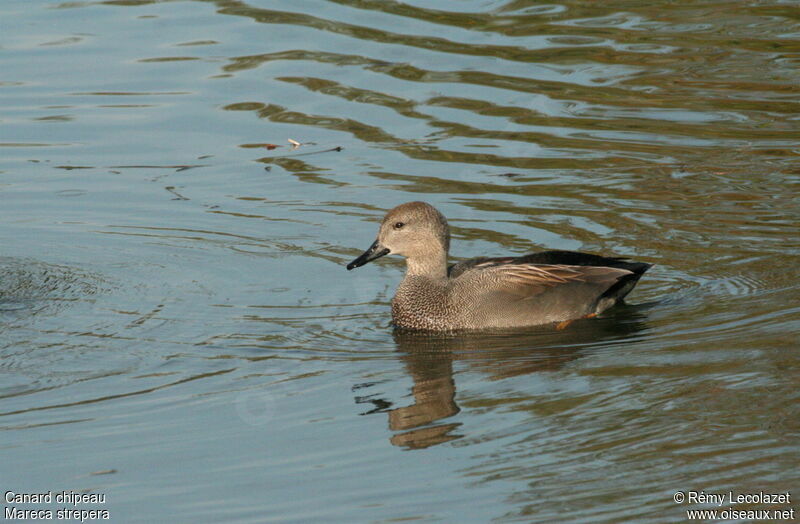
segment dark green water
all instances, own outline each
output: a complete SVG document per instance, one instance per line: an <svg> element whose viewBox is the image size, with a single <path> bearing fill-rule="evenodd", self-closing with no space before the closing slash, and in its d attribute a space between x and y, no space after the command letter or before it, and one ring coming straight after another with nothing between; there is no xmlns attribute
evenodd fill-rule
<svg viewBox="0 0 800 524"><path fill-rule="evenodd" d="M457 1L84 1L3 0L0 14L0 491L22 493L74 491L104 494L107 502L79 508L107 510L119 522L391 522L686 521L686 510L710 506L673 502L675 492L791 493L800 498L800 285L800 17L794 1L595 2ZM623 308L564 329L449 337L392 333L388 303L403 272L402 260L388 258L348 274L343 266L371 243L384 210L409 200L427 200L445 213L453 227L453 257L522 253L539 249L577 249L655 263ZM792 504L727 504L719 509L800 509ZM4 508L58 510L63 505L4 503Z"/></svg>

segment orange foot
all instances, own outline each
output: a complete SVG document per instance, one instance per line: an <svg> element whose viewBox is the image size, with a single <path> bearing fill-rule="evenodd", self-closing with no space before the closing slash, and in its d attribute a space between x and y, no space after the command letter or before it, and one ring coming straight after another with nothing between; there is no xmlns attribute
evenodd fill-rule
<svg viewBox="0 0 800 524"><path fill-rule="evenodd" d="M556 325L556 329L558 330L562 330L568 327L571 323L575 321L575 319L569 319L571 320L567 320L560 322L559 321ZM597 317L597 313L592 313L585 315L580 318L586 319L593 318Z"/></svg>
<svg viewBox="0 0 800 524"><path fill-rule="evenodd" d="M556 325L556 329L558 330L562 330L568 327L574 320L570 319L572 320L567 320L560 322L559 321Z"/></svg>

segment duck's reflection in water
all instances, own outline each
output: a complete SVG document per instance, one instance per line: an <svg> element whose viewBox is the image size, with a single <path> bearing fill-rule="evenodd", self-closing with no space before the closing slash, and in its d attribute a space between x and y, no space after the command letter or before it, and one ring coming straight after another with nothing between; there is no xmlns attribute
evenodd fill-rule
<svg viewBox="0 0 800 524"><path fill-rule="evenodd" d="M462 435L451 434L461 423L453 423L429 426L434 422L457 414L460 410L455 401L455 384L452 370L454 354L452 349L436 349L436 343L430 344L434 339L428 340L418 334L397 332L394 337L404 355L406 367L413 380L412 392L414 404L389 410L389 427L393 432L412 430L404 433L395 434L390 440L393 445L412 448L423 448L458 438Z"/></svg>
<svg viewBox="0 0 800 524"><path fill-rule="evenodd" d="M387 409L393 403L383 400L378 403L385 408L374 411L388 412L390 429L397 433L389 439L392 444L410 449L421 449L462 437L456 431L461 422L435 423L458 414L460 409L456 402L456 385L453 372L454 360L465 362L470 369L485 372L491 380L556 370L597 348L624 343L634 340L636 334L646 330L645 316L640 308L625 306L615 309L613 314L603 318L579 321L562 331L555 330L551 326L523 331L488 333L437 334L396 330L393 336L413 382L412 393L414 400L412 405Z"/></svg>

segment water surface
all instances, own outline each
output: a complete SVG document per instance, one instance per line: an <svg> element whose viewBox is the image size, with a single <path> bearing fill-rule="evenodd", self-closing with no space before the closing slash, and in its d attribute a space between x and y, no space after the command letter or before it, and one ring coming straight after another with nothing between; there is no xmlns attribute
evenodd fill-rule
<svg viewBox="0 0 800 524"><path fill-rule="evenodd" d="M683 521L689 504L675 504L675 491L800 493L798 235L800 35L796 5L782 1L686 2L364 1L5 1L0 6L0 399L0 487L19 493L70 490L107 494L106 508L118 521L349 521ZM511 333L435 336L393 332L388 303L403 272L402 260L389 257L348 274L343 266L371 243L384 210L407 200L428 200L452 223L454 258L571 248L655 263L623 307L559 331L548 327Z"/></svg>

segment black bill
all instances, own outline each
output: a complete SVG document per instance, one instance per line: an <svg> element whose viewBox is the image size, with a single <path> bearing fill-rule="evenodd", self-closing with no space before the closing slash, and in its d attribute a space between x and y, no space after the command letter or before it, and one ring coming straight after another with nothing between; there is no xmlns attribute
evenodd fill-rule
<svg viewBox="0 0 800 524"><path fill-rule="evenodd" d="M362 266L371 261L381 257L389 253L390 249L383 247L377 239L365 252L346 266L348 271L358 267Z"/></svg>

